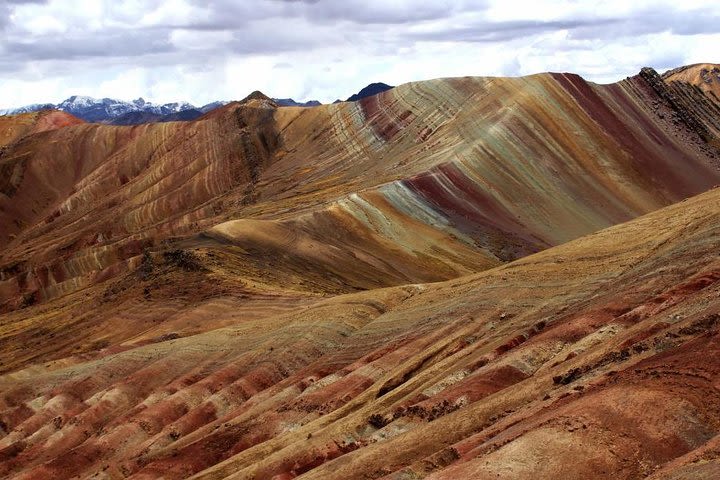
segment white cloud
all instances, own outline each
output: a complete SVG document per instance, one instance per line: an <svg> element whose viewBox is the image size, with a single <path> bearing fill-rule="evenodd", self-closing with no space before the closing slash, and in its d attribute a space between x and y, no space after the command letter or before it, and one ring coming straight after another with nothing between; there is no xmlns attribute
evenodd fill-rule
<svg viewBox="0 0 720 480"><path fill-rule="evenodd" d="M217 50L222 51L225 45L231 42L233 38L232 32L227 30L217 31L203 31L179 29L171 32L170 37L171 42L178 50Z"/></svg>
<svg viewBox="0 0 720 480"><path fill-rule="evenodd" d="M179 26L189 24L196 20L209 20L209 11L191 4L183 0L167 0L156 5L155 8L145 13L139 23L140 26L175 25Z"/></svg>
<svg viewBox="0 0 720 480"><path fill-rule="evenodd" d="M48 15L40 15L29 19L26 23L26 28L35 33L43 35L52 34L61 34L67 31L67 26L58 18Z"/></svg>
<svg viewBox="0 0 720 480"><path fill-rule="evenodd" d="M182 0L59 0L15 1L0 6L0 108L48 101L57 102L75 93L129 99L141 96L154 101L187 100L200 105L217 99L237 99L258 88L271 96L328 101L346 97L374 80L393 84L436 77L471 75L516 75L550 71L571 71L598 82L617 81L647 65L662 69L699 61L720 62L720 5L710 1L641 1L611 0L593 3L575 0L516 1L492 0L447 0L423 3L406 0L384 0L340 2L333 0L259 0L254 2Z"/></svg>

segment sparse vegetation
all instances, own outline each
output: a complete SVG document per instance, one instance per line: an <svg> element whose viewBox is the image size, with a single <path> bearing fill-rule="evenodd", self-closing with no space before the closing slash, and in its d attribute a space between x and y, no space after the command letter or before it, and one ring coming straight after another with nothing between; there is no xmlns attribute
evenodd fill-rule
<svg viewBox="0 0 720 480"><path fill-rule="evenodd" d="M196 271L205 270L198 256L191 252L184 250L177 249L169 251L163 253L163 257L166 263L169 264L174 265L186 271Z"/></svg>

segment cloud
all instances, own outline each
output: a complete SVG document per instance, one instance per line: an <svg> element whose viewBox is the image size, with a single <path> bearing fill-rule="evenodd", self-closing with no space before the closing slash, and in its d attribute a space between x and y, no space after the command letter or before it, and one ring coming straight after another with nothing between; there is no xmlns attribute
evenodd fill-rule
<svg viewBox="0 0 720 480"><path fill-rule="evenodd" d="M46 0L3 0L0 3L0 30L4 30L7 25L10 24L10 16L13 11L14 7L25 4L40 4L45 3Z"/></svg>
<svg viewBox="0 0 720 480"><path fill-rule="evenodd" d="M173 52L175 48L170 41L169 31L147 30L138 32L131 36L119 31L111 31L96 36L91 40L84 35L66 35L59 41L55 35L46 35L28 40L12 40L5 43L10 54L9 59L19 61L28 60L32 61L90 59L94 57L134 57Z"/></svg>
<svg viewBox="0 0 720 480"><path fill-rule="evenodd" d="M590 26L596 28L612 24L617 21L610 19L602 19L593 21L583 20L533 21L522 20L518 21L492 22L480 22L470 25L458 27L451 27L446 29L430 32L412 33L407 36L412 39L427 41L440 41L477 43L484 42L499 42L519 39L559 30L576 30Z"/></svg>
<svg viewBox="0 0 720 480"><path fill-rule="evenodd" d="M348 0L341 2L326 0L328 1L304 2L293 2L304 4L306 8L303 13L305 17L320 22L329 22L346 21L358 24L375 24L392 25L405 24L436 19L442 17L447 17L462 9L459 3L445 0L430 2L404 1L370 0ZM485 2L475 2L470 8L483 8Z"/></svg>
<svg viewBox="0 0 720 480"><path fill-rule="evenodd" d="M546 71L573 71L596 81L613 81L635 73L645 64L662 69L693 61L720 61L715 47L720 40L720 7L714 1L608 0L593 5L575 0L544 0L507 2L503 0L441 0L430 2L403 0L271 0L244 1L220 0L0 0L0 108L36 102L61 100L73 93L124 98L142 96L157 101L188 100L199 104L218 99L240 98L258 88L273 96L328 101L343 98L374 80L395 83L442 76L465 75L518 75Z"/></svg>

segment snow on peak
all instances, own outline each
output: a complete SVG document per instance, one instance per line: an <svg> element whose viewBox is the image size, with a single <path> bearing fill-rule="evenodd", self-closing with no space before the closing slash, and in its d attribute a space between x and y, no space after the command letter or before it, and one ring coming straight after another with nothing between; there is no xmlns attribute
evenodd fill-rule
<svg viewBox="0 0 720 480"><path fill-rule="evenodd" d="M22 113L48 109L56 109L65 111L90 122L102 122L114 119L122 115L132 112L146 112L161 115L173 114L197 108L195 106L185 101L157 104L147 101L141 97L131 101L125 101L108 98L98 99L90 96L74 95L57 104L38 104L12 109L0 110L0 115Z"/></svg>
<svg viewBox="0 0 720 480"><path fill-rule="evenodd" d="M77 108L82 107L86 107L94 104L100 102L93 97L85 96L74 95L63 101L60 105L63 106L69 106L71 105Z"/></svg>

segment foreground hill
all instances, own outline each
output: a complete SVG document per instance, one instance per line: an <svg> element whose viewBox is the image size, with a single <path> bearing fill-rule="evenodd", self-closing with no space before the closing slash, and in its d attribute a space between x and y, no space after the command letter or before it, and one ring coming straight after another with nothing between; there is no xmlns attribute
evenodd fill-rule
<svg viewBox="0 0 720 480"><path fill-rule="evenodd" d="M151 340L114 343L96 353L18 370L0 378L2 430L0 471L15 478L65 478L95 474L97 478L230 478L454 478L643 478L717 478L718 471L720 320L720 189L691 200L492 270L443 283L403 286L295 304L292 308L257 318L234 310L232 296L201 304L180 314L201 321L212 316L224 316L229 326L186 338L169 335ZM128 299L127 321L137 321L133 303L145 302L145 309L164 309L210 283L217 287L229 274L199 259L205 272L190 268L182 277L186 290L174 296ZM163 277L151 271L143 284L164 290L173 273L164 268ZM61 335L50 322L40 342L51 342ZM209 262L221 253L208 249L196 254Z"/></svg>
<svg viewBox="0 0 720 480"><path fill-rule="evenodd" d="M717 189L677 204L720 183L720 111L714 100L688 82L666 82L651 69L614 85L594 85L572 74L545 74L519 78L453 78L405 84L359 101L311 108L284 107L258 92L192 121L123 127L83 123L62 111L7 117L0 122L0 309L0 475L22 478L84 477L109 478L295 478L513 478L609 476L619 478L678 474L694 468L711 469L719 416L714 407L718 204Z"/></svg>

